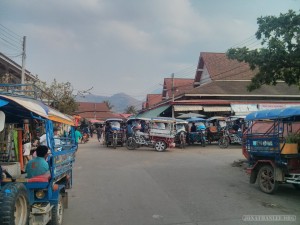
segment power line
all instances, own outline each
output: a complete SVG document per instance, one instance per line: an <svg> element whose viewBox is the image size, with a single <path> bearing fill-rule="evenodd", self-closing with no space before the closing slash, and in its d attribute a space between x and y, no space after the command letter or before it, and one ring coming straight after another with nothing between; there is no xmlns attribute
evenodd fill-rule
<svg viewBox="0 0 300 225"><path fill-rule="evenodd" d="M18 39L22 39L22 36L19 35L14 32L8 28L1 24L0 25L0 29L7 33L8 34L12 37L18 40Z"/></svg>

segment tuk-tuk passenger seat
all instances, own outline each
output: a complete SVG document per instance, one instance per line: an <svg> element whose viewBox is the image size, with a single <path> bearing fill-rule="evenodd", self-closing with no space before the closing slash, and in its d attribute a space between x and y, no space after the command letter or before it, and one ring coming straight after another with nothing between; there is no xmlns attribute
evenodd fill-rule
<svg viewBox="0 0 300 225"><path fill-rule="evenodd" d="M27 182L49 182L51 175L49 174L44 174L36 176L35 176L31 178L28 179Z"/></svg>

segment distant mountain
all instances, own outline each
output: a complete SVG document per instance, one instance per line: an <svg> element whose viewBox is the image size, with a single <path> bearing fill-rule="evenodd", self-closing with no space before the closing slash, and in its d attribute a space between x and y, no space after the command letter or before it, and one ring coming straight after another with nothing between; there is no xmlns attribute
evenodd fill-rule
<svg viewBox="0 0 300 225"><path fill-rule="evenodd" d="M76 101L81 102L92 102L99 103L105 101L109 101L113 106L113 107L112 111L118 113L123 113L128 106L136 106L134 107L138 110L140 110L142 106L142 101L136 99L124 93L117 93L119 94L115 94L110 97L106 96L102 96L90 94L83 96L76 97Z"/></svg>

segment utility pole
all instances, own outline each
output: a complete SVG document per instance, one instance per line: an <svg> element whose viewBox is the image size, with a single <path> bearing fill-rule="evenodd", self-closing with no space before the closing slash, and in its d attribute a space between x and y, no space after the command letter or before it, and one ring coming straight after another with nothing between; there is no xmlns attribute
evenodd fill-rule
<svg viewBox="0 0 300 225"><path fill-rule="evenodd" d="M173 72L171 76L172 80L172 90L171 88L172 92L172 102L174 102L174 74Z"/></svg>
<svg viewBox="0 0 300 225"><path fill-rule="evenodd" d="M23 37L23 41L22 56L22 65L21 80L21 84L24 84L25 82L25 67L26 51L26 36ZM22 88L23 90L23 85Z"/></svg>
<svg viewBox="0 0 300 225"><path fill-rule="evenodd" d="M172 80L172 89L171 87L172 95L172 118L174 118L174 104L173 106L174 100L174 74L173 72L171 76Z"/></svg>

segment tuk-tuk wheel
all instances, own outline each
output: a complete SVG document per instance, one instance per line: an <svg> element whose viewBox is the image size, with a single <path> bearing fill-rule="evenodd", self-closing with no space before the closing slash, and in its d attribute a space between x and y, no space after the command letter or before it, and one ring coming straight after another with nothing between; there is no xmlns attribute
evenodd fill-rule
<svg viewBox="0 0 300 225"><path fill-rule="evenodd" d="M261 190L266 193L270 194L274 193L277 189L278 187L278 183L275 179L274 172L274 168L270 165L265 165L261 167L258 174L258 183Z"/></svg>
<svg viewBox="0 0 300 225"><path fill-rule="evenodd" d="M134 150L136 147L136 142L134 138L131 137L130 136L126 142L126 146L128 150Z"/></svg>
<svg viewBox="0 0 300 225"><path fill-rule="evenodd" d="M163 141L157 141L155 144L155 150L159 152L165 151L167 147L167 144Z"/></svg>
<svg viewBox="0 0 300 225"><path fill-rule="evenodd" d="M63 195L59 194L59 199L58 204L53 206L52 211L52 219L50 221L49 225L62 225L63 220L63 216L64 208L62 196Z"/></svg>
<svg viewBox="0 0 300 225"><path fill-rule="evenodd" d="M229 138L225 136L223 136L219 139L218 144L220 148L228 148L229 144Z"/></svg>
<svg viewBox="0 0 300 225"><path fill-rule="evenodd" d="M29 215L30 211L28 195L26 188L22 183L10 183L8 184L3 186L1 191L0 192L0 224L10 224L27 225L29 220Z"/></svg>

